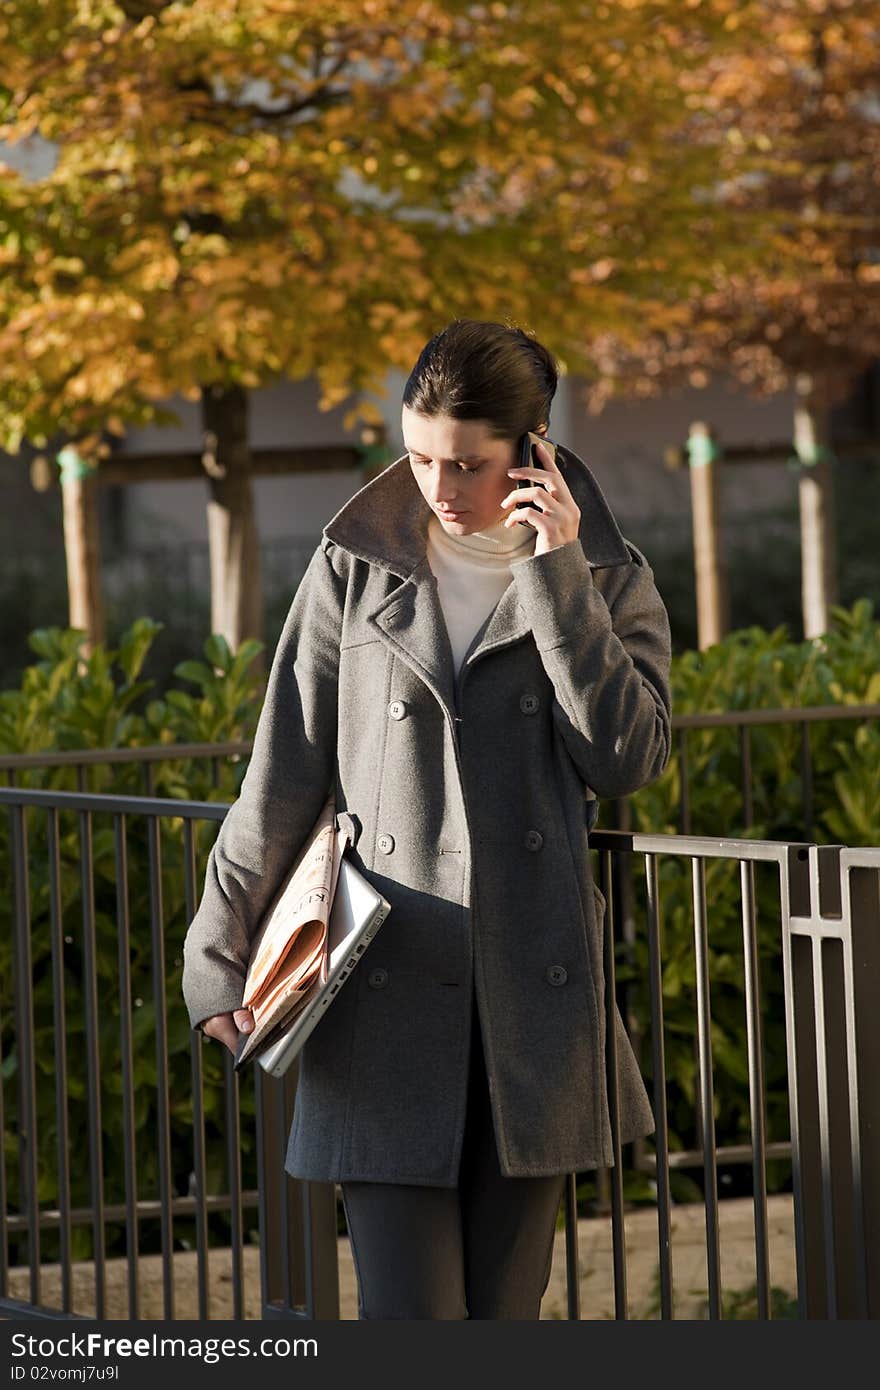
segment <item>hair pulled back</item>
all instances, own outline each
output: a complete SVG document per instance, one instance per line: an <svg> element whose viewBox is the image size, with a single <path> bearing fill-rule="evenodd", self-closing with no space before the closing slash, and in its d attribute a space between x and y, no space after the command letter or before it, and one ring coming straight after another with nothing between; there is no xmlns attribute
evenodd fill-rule
<svg viewBox="0 0 880 1390"><path fill-rule="evenodd" d="M457 420L476 419L486 420L494 437L515 440L527 431L549 424L551 402L557 388L559 369L556 359L538 340L520 328L469 319L456 319L426 342L408 379L402 396L403 405L423 416L447 415Z"/></svg>

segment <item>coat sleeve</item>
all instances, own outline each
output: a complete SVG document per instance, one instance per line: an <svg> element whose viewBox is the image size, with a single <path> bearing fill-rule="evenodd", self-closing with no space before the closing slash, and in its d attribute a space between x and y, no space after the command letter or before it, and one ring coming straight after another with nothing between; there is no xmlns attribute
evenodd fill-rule
<svg viewBox="0 0 880 1390"><path fill-rule="evenodd" d="M204 892L185 939L182 989L191 1024L195 1028L211 1016L240 1007L251 942L261 918L322 809L335 775L339 644L345 588L344 575L337 573L343 553L326 538L322 538L293 597L274 655L248 767L237 799L226 814L208 857Z"/></svg>
<svg viewBox="0 0 880 1390"><path fill-rule="evenodd" d="M609 604L596 585L579 537L557 548L510 563L519 599L529 617L541 660L554 688L553 715L567 749L585 783L601 798L621 798L652 782L666 767L671 751L670 712L671 633L667 611L654 582L653 573L642 553L630 545L633 563L614 567L614 586Z"/></svg>

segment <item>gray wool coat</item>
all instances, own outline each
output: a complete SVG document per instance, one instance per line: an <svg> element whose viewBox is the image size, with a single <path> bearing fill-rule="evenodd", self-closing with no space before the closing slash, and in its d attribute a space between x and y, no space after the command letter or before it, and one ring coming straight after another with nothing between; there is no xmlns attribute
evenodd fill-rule
<svg viewBox="0 0 880 1390"><path fill-rule="evenodd" d="M204 893L185 940L183 990L192 1025L240 1005L252 933L318 814L331 785L357 839L351 857L391 903L391 913L303 1050L285 1168L300 1179L456 1186L465 1120L473 988L477 997L501 1171L509 1177L559 1174L613 1164L606 1086L602 940L605 903L592 878L588 839L595 799L626 796L664 770L670 754L669 619L644 554L625 540L589 467L563 445L557 459L581 513L579 537L548 552L512 562L512 581L472 642L457 674L425 542L430 513L404 455L358 491L328 522L290 607L277 648L245 778L209 855ZM654 1129L648 1097L616 1009L623 1142Z"/></svg>

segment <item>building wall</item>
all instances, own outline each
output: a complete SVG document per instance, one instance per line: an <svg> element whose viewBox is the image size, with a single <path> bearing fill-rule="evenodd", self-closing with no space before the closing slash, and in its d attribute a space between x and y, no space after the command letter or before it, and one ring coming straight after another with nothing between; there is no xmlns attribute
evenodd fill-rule
<svg viewBox="0 0 880 1390"><path fill-rule="evenodd" d="M790 440L792 401L787 393L765 401L752 400L720 380L704 390L671 392L659 401L610 402L598 418L587 414L579 381L563 378L552 409L550 435L570 445L591 467L625 532L646 548L652 536L689 526L690 498L687 466L672 472L663 464L666 449L684 444L692 420L709 420L722 443ZM206 540L207 482L188 480L137 484L111 490L118 495L105 507L106 524L118 529L127 546ZM268 541L316 536L324 523L366 480L361 469L255 478L254 489L257 522L261 537ZM346 430L342 421L350 404L320 413L315 382L289 382L251 393L250 436L254 447L351 445L359 443L358 430ZM49 548L61 542L61 507L58 487L47 494L34 493L29 476L30 450L13 459L0 455L0 530L7 553L21 547ZM726 527L747 525L750 517L782 509L798 510L796 476L781 462L732 465L721 472L722 513ZM198 404L175 397L166 403L181 414L181 427L131 429L119 449L120 454L199 449L201 443ZM403 453L399 406L406 375L389 371L386 398L374 397L386 420L391 458Z"/></svg>
<svg viewBox="0 0 880 1390"><path fill-rule="evenodd" d="M692 420L712 422L721 441L732 444L764 439L774 443L791 438L792 399L785 394L763 402L750 400L719 381L702 391L680 391L656 401L611 402L597 418L586 413L581 382L563 378L552 409L550 436L570 445L591 467L623 528L638 544L647 544L655 528L674 530L690 524L690 497L688 467L671 472L664 462L665 450L684 444ZM365 481L360 470L254 479L255 501L260 534L266 540L317 535L324 523ZM292 383L253 394L251 437L253 446L357 444L357 432L343 429L344 407L322 415L317 412L317 392L311 383ZM204 538L207 485L190 480L179 483L141 484L128 488L127 512L132 537ZM732 465L721 473L722 511L726 524L740 525L756 514L797 506L796 479L783 462ZM182 402L186 424L182 431L157 430L132 431L124 443L130 452L199 447L197 406ZM399 405L406 375L397 371L388 373L386 399L374 398L385 416L392 458L403 452Z"/></svg>
<svg viewBox="0 0 880 1390"><path fill-rule="evenodd" d="M588 416L575 384L568 414L572 448L592 467L614 511L640 532L657 522L690 518L690 485L687 466L671 472L664 464L664 450L685 444L692 422L705 421L715 428L719 441L730 446L764 439L773 444L792 438L792 395L785 392L765 402L749 398L726 382L718 379L702 390L677 390L655 400L609 402L599 417ZM721 469L723 513L727 518L796 503L796 485L784 463L735 464Z"/></svg>
<svg viewBox="0 0 880 1390"><path fill-rule="evenodd" d="M363 479L359 469L254 478L254 499L259 534L266 540L317 535L325 521L361 486ZM252 448L352 445L358 442L356 433L344 429L343 421L348 405L325 412L318 411L319 390L314 380L287 383L251 392L249 425ZM205 540L208 483L194 478L176 482L139 483L125 488L125 527L130 545L158 540ZM201 449L200 404L175 397L166 404L181 415L180 429L149 427L130 430L118 450L118 456Z"/></svg>

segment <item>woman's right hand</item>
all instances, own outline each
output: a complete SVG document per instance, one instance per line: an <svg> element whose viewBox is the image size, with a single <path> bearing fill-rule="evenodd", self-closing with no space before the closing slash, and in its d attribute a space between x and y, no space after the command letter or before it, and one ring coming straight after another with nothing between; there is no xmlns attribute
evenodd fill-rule
<svg viewBox="0 0 880 1390"><path fill-rule="evenodd" d="M202 1025L202 1031L208 1036L224 1043L234 1055L237 1050L240 1033L250 1033L254 1027L253 1012L245 1007L237 1010L216 1015L205 1020Z"/></svg>

